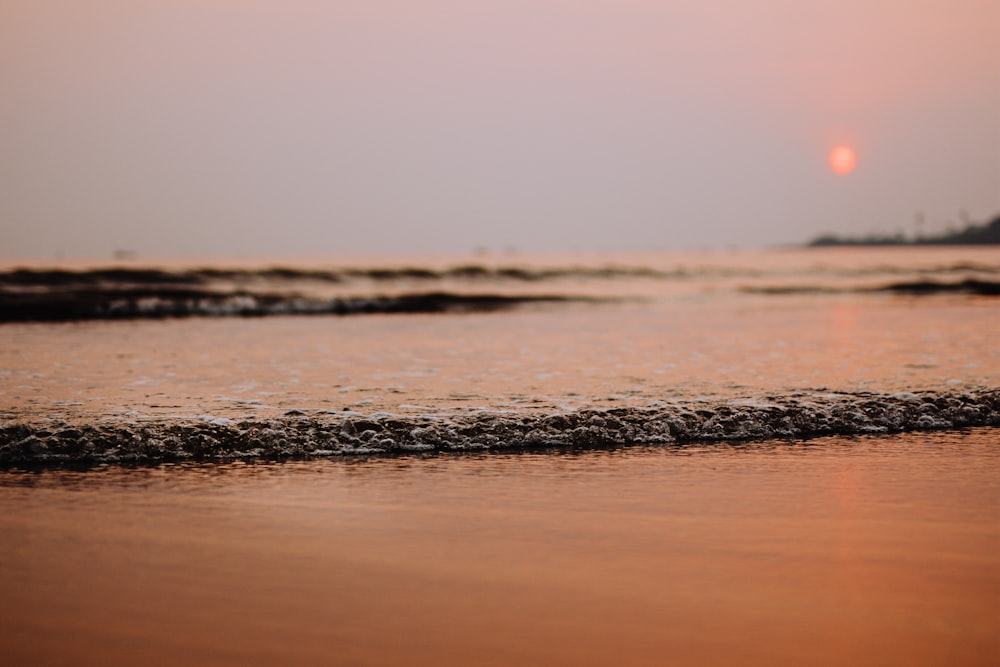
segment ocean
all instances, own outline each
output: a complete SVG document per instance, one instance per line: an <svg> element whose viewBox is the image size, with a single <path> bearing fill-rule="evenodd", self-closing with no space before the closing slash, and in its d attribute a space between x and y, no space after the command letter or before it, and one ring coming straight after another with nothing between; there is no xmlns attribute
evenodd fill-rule
<svg viewBox="0 0 1000 667"><path fill-rule="evenodd" d="M413 665L997 664L1000 646L1000 252L989 248L782 248L757 251L214 261L11 263L0 267L0 624L2 664L252 664Z"/></svg>

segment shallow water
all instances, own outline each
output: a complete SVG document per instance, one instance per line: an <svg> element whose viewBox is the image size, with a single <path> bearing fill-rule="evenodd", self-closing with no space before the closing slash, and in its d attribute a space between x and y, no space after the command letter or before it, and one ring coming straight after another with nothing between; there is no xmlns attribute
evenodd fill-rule
<svg viewBox="0 0 1000 667"><path fill-rule="evenodd" d="M295 263L271 263L226 275L208 270L213 289L298 293L315 300L427 292L584 297L490 312L390 315L173 318L0 324L0 665L102 664L572 665L994 665L1000 657L1000 298L954 291L922 296L885 288L906 280L948 285L997 280L1000 253L979 247L548 258L476 258L478 270L453 270L469 259L385 261L360 270ZM0 289L30 301L31 288L9 271ZM192 460L128 468L94 462ZM234 314L212 301L187 312ZM96 302L123 286L100 283Z"/></svg>
<svg viewBox="0 0 1000 667"><path fill-rule="evenodd" d="M592 452L425 456L258 464L248 463L3 472L0 476L0 658L4 665L102 664L332 665L707 665L993 665L1000 659L1000 443L994 428L962 432L693 447L631 448Z"/></svg>
<svg viewBox="0 0 1000 667"><path fill-rule="evenodd" d="M162 321L6 325L0 332L8 344L0 353L6 376L0 379L5 410L12 416L87 418L114 416L274 416L291 409L423 414L481 408L519 409L631 405L681 398L754 396L820 388L890 392L1000 385L1000 309L996 300L936 297L931 301L889 297L859 299L786 297L722 303L561 306L500 314L373 316L353 318L187 319Z"/></svg>
<svg viewBox="0 0 1000 667"><path fill-rule="evenodd" d="M737 253L503 259L524 271L576 271L534 280L445 276L414 281L357 279L318 285L304 277L292 281L295 291L327 290L329 294L384 294L441 289L517 295L536 293L619 298L616 303L535 305L505 312L440 315L368 315L349 317L206 318L43 324L0 325L0 419L7 423L52 418L80 424L109 419L270 418L292 410L447 416L471 410L555 411L595 407L643 406L655 401L752 397L818 390L849 392L952 391L1000 385L1000 298L961 295L915 296L851 291L913 278L942 282L1000 275L1000 251L978 248L898 248L848 252L838 248ZM746 289L812 288L824 291L806 294L757 294ZM651 276L604 276L602 268L653 271ZM397 260L396 267L419 266L420 258ZM436 270L462 263L423 262Z"/></svg>

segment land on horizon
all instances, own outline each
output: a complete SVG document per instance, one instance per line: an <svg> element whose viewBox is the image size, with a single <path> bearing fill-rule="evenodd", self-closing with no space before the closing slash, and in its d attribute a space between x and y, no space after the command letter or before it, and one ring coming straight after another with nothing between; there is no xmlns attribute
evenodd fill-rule
<svg viewBox="0 0 1000 667"><path fill-rule="evenodd" d="M926 235L918 234L914 237L908 239L902 231L891 235L870 234L863 237L842 237L832 234L824 234L806 244L811 247L838 246L893 246L916 245L987 245L1000 244L1000 214L988 223L971 223L962 229L934 235Z"/></svg>

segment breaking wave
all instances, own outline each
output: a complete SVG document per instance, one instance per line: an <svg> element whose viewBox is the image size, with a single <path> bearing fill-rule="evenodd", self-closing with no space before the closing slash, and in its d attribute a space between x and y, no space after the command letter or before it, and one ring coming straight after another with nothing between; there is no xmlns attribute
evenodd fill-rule
<svg viewBox="0 0 1000 667"><path fill-rule="evenodd" d="M556 295L463 294L444 292L411 293L399 295L345 296L328 299L307 298L294 294L257 294L246 292L227 293L179 288L100 290L75 290L25 295L0 294L0 322L54 322L119 319L154 319L171 317L222 316L259 317L273 315L340 315L490 312L532 303L552 303L576 301L597 301L602 299Z"/></svg>
<svg viewBox="0 0 1000 667"><path fill-rule="evenodd" d="M942 294L964 294L982 296L1000 296L1000 282L967 278L956 282L949 282L930 280L895 282L874 287L830 287L811 285L771 286L743 286L742 291L749 293L773 295L790 294L822 294L853 293L858 294L884 292L914 296Z"/></svg>
<svg viewBox="0 0 1000 667"><path fill-rule="evenodd" d="M697 266L664 270L641 266L490 266L471 264L439 269L414 267L315 269L276 267L257 269L204 268L179 270L152 268L112 268L81 270L47 269L17 269L0 272L0 322L56 322L114 319L146 319L201 316L346 315L381 313L424 313L496 311L535 302L612 301L611 295L631 299L629 283L686 285L693 295L733 287L744 293L763 295L886 293L913 296L944 294L1000 296L1000 282L992 279L1000 267L965 262L919 270L909 267L870 267L866 270L843 268L833 271L817 266L791 276L749 267ZM544 295L532 291L538 283L551 287ZM661 291L658 286L642 293L655 298ZM898 276L907 274L919 279L898 281Z"/></svg>
<svg viewBox="0 0 1000 667"><path fill-rule="evenodd" d="M390 454L410 452L513 451L531 449L572 449L778 439L801 439L831 435L875 434L1000 425L1000 389L989 388L959 393L922 392L886 394L864 393L796 393L785 396L717 401L656 402L638 408L588 409L550 413L481 410L468 414L408 416L380 413L290 411L280 418L235 420L208 417L157 421L111 420L82 424L50 420L10 424L0 427L0 466L118 462L147 463L186 460L276 459Z"/></svg>

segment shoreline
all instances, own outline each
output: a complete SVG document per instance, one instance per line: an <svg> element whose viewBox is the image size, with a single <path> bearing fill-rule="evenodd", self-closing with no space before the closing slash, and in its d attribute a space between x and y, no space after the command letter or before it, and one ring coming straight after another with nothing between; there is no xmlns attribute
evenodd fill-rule
<svg viewBox="0 0 1000 667"><path fill-rule="evenodd" d="M173 420L112 419L76 424L54 418L32 421L11 420L0 427L0 467L119 463L148 464L183 461L275 460L389 455L426 452L512 452L542 449L569 450L635 446L722 442L744 442L777 439L803 440L825 436L848 436L1000 426L1000 388L984 388L953 393L926 391L888 394L822 392L712 401L657 402L645 407L586 408L545 414L511 411L487 411L449 416L290 410L278 419L180 418Z"/></svg>

